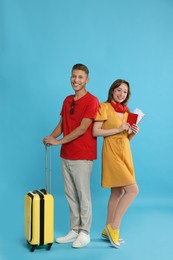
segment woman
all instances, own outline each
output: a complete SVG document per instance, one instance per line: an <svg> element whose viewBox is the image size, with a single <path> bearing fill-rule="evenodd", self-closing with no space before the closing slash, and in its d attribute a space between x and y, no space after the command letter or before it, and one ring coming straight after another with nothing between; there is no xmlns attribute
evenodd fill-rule
<svg viewBox="0 0 173 260"><path fill-rule="evenodd" d="M130 97L130 86L127 81L119 79L114 82L111 86L108 93L108 98L105 103L101 103L93 128L93 136L103 136L104 138L102 153L102 188L111 188L111 192L108 204L108 209L106 226L101 235L108 238L114 247L119 248L122 241L119 238L119 232L121 221L127 209L137 195L138 193L138 187L136 183L130 145L130 140L138 133L139 129L138 125L134 124L131 126L127 123L128 111L127 104Z"/></svg>

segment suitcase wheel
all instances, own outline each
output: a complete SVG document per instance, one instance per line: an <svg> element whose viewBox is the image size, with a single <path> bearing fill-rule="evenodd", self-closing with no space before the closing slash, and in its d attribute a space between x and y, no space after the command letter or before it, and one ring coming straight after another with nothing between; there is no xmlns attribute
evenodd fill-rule
<svg viewBox="0 0 173 260"><path fill-rule="evenodd" d="M47 250L50 250L52 246L52 243L51 243L47 245Z"/></svg>
<svg viewBox="0 0 173 260"><path fill-rule="evenodd" d="M35 245L31 245L30 251L33 252L34 252L34 251L36 247Z"/></svg>

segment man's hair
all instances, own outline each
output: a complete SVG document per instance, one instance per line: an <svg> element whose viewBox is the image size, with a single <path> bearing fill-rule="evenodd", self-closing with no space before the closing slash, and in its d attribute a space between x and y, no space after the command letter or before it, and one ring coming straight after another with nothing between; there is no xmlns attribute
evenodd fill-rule
<svg viewBox="0 0 173 260"><path fill-rule="evenodd" d="M89 73L89 69L87 68L88 67L82 64L75 64L72 68L72 73L74 69L75 70L80 70L84 71L87 75L88 77Z"/></svg>

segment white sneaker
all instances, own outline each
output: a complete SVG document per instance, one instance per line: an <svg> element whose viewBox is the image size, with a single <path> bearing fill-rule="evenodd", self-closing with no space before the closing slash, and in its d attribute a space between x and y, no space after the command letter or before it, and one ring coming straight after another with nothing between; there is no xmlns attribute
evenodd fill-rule
<svg viewBox="0 0 173 260"><path fill-rule="evenodd" d="M54 240L58 243L67 243L75 241L79 234L73 230L71 230L66 236L57 238Z"/></svg>
<svg viewBox="0 0 173 260"><path fill-rule="evenodd" d="M90 244L90 235L83 232L80 232L76 240L73 242L72 247L75 248L80 248L85 247L89 242Z"/></svg>

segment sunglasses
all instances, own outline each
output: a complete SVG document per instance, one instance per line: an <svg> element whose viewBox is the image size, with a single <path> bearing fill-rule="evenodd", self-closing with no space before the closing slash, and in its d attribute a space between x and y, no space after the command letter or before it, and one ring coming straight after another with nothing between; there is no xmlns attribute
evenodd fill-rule
<svg viewBox="0 0 173 260"><path fill-rule="evenodd" d="M74 114L75 103L76 102L72 101L70 107L70 114Z"/></svg>

